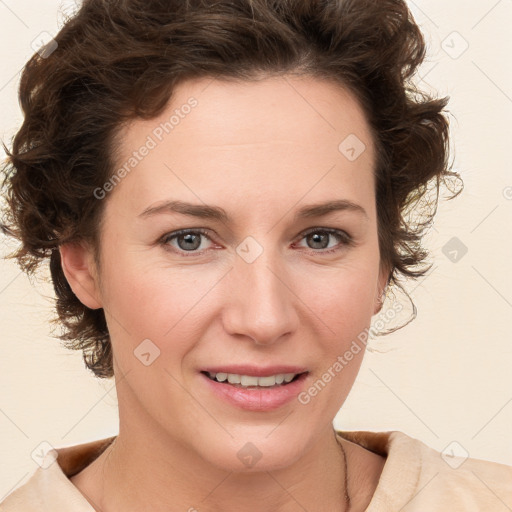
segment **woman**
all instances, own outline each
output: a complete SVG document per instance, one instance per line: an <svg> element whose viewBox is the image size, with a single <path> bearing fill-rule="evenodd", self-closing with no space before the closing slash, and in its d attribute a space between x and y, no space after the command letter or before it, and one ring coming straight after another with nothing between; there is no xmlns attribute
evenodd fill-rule
<svg viewBox="0 0 512 512"><path fill-rule="evenodd" d="M442 112L448 101L417 94L411 78L425 55L425 43L404 2L268 0L212 1L127 0L112 2L88 0L52 41L28 62L21 79L20 98L26 119L15 138L6 169L6 230L22 242L14 256L29 274L48 257L57 298L56 308L68 347L83 350L86 366L99 378L115 377L119 406L119 436L51 451L33 477L1 503L1 510L132 511L144 510L345 511L495 510L512 505L512 468L473 458L451 466L434 450L401 432L338 432L331 425L355 381L364 353L365 336L372 317L380 313L387 288L397 284L400 275L415 279L425 274L422 232L434 215L427 211L423 225L407 222L407 212L433 185L439 189L446 178L458 176L447 167L448 123ZM474 485L476 473L489 487Z"/></svg>

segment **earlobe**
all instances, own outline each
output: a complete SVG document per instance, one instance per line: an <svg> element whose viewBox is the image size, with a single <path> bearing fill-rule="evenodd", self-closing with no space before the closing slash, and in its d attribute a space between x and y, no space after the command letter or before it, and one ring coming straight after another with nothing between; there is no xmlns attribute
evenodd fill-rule
<svg viewBox="0 0 512 512"><path fill-rule="evenodd" d="M99 291L98 279L92 251L90 247L83 243L74 242L76 243L67 243L59 246L60 257L63 272L72 290L79 300L86 306L91 309L98 309L102 307Z"/></svg>
<svg viewBox="0 0 512 512"><path fill-rule="evenodd" d="M388 268L382 268L380 273L379 278L377 285L377 295L375 301L374 311L373 316L380 312L383 306L383 303L385 299L385 294L387 289L387 285L390 273Z"/></svg>
<svg viewBox="0 0 512 512"><path fill-rule="evenodd" d="M381 311L383 304L383 293L382 293L376 298L375 303L374 311L373 315L375 315Z"/></svg>

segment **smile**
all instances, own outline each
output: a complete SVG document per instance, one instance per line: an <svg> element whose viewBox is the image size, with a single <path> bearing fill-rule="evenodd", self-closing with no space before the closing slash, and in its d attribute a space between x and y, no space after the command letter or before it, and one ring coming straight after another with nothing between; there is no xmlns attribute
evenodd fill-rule
<svg viewBox="0 0 512 512"><path fill-rule="evenodd" d="M284 385L289 383L296 379L300 374L289 373L279 374L261 377L256 376L219 372L202 372L208 375L210 379L219 382L226 382L237 387L249 388L250 387L270 387Z"/></svg>
<svg viewBox="0 0 512 512"><path fill-rule="evenodd" d="M264 412L278 409L295 401L297 397L304 389L309 372L281 374L277 373L273 375L257 376L242 374L229 374L225 372L215 372L201 371L200 375L208 391L223 402L240 409L256 412Z"/></svg>

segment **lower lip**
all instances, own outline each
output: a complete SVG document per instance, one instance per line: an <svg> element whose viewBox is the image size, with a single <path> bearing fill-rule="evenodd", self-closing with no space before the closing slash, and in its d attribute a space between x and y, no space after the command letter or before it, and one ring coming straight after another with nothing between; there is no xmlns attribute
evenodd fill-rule
<svg viewBox="0 0 512 512"><path fill-rule="evenodd" d="M303 373L295 380L285 385L267 388L263 387L256 389L246 389L234 386L225 382L220 383L211 379L201 372L200 375L215 395L223 399L232 405L246 410L255 411L268 411L277 409L290 402L297 397L304 387L304 381L309 373Z"/></svg>

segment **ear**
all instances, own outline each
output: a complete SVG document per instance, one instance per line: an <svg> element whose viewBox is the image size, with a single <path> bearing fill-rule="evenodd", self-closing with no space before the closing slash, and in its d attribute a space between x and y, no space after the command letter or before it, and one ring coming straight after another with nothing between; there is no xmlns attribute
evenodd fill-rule
<svg viewBox="0 0 512 512"><path fill-rule="evenodd" d="M388 282L390 274L390 270L388 266L381 265L379 276L377 284L376 294L374 304L374 311L373 315L374 315L381 311L383 304L384 299L383 296L384 290Z"/></svg>
<svg viewBox="0 0 512 512"><path fill-rule="evenodd" d="M59 246L60 255L63 272L72 290L79 300L86 306L91 309L98 309L102 307L102 303L100 297L99 281L91 247L84 243L77 242L73 243L67 243Z"/></svg>

